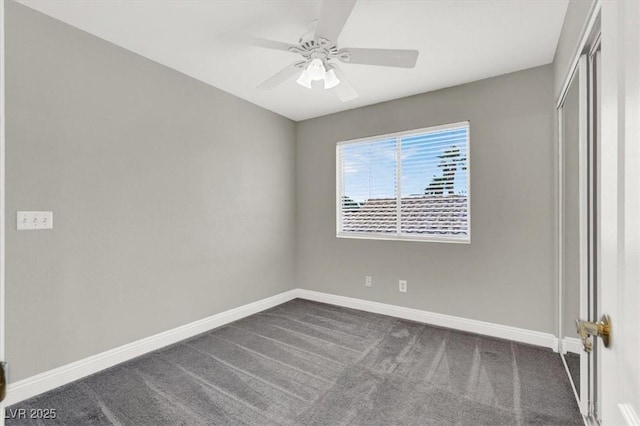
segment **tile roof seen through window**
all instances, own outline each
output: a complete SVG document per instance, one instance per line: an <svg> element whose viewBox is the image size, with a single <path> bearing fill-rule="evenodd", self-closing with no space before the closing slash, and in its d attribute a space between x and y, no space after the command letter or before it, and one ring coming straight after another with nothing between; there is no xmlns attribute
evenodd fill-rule
<svg viewBox="0 0 640 426"><path fill-rule="evenodd" d="M468 235L468 222L467 197L463 195L427 195L414 197L402 197L401 202L401 234L417 235L452 236L458 236L463 237ZM342 211L342 233L368 233L397 234L397 199L393 198L369 199L360 205L354 202L343 202Z"/></svg>

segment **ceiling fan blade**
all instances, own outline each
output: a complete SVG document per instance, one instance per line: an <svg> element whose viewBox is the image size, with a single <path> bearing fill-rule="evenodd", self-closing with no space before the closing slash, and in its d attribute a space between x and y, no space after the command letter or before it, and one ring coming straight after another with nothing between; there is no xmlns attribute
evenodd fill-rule
<svg viewBox="0 0 640 426"><path fill-rule="evenodd" d="M316 38L321 37L330 41L335 44L357 0L342 0L338 1L334 0L325 0L322 5L320 15L315 33Z"/></svg>
<svg viewBox="0 0 640 426"><path fill-rule="evenodd" d="M293 63L282 70L258 86L257 88L263 90L269 90L274 88L281 84L301 71L300 64L305 62L298 62Z"/></svg>
<svg viewBox="0 0 640 426"><path fill-rule="evenodd" d="M419 53L417 50L391 49L359 48L347 48L339 50L338 54L347 53L349 54L337 57L344 63L373 65L393 67L413 68L416 64Z"/></svg>
<svg viewBox="0 0 640 426"><path fill-rule="evenodd" d="M219 35L219 39L226 42L255 46L270 49L285 51L289 51L290 48L295 46L290 44L281 42L264 39L248 35L226 32L224 32Z"/></svg>
<svg viewBox="0 0 640 426"><path fill-rule="evenodd" d="M334 70L340 82L335 88L335 92L339 99L343 102L347 102L354 99L358 97L358 93L354 89L346 75L341 68L334 64L332 64Z"/></svg>

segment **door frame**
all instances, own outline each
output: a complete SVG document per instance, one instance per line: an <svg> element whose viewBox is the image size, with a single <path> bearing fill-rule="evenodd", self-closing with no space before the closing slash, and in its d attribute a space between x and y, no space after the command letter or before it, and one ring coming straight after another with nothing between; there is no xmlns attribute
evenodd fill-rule
<svg viewBox="0 0 640 426"><path fill-rule="evenodd" d="M591 79L588 54L582 54L572 74L569 86L578 84L578 144L577 148L578 164L578 261L578 285L580 290L579 313L580 319L593 320L593 292L594 282L591 277L592 253L590 237L592 232L592 223L590 219L592 212L590 197L592 187L591 183L591 159L589 155L592 145L590 115L590 97L589 90ZM558 122L558 134L559 218L558 248L559 254L559 327L559 353L570 380L573 391L583 416L589 416L591 412L588 402L594 400L593 371L593 355L580 349L580 386L578 391L569 370L565 355L568 351L566 346L568 330L564 330L564 265L563 261L564 249L563 240L564 228L563 223L565 215L564 202L564 188L566 181L564 170L564 107L568 90L561 99L557 110Z"/></svg>
<svg viewBox="0 0 640 426"><path fill-rule="evenodd" d="M596 0L593 4L586 24L583 29L582 36L575 49L574 57L567 72L561 89L556 100L555 109L556 113L557 133L557 159L556 170L557 184L556 191L557 215L556 219L557 239L557 274L558 309L557 313L558 353L566 353L566 348L563 348L563 337L564 333L562 320L563 316L563 276L564 272L562 259L563 251L562 236L564 232L562 223L564 219L562 207L563 193L563 163L562 124L559 110L563 103L579 64L580 59L588 43L593 36L593 32L600 16L601 8L601 0Z"/></svg>
<svg viewBox="0 0 640 426"><path fill-rule="evenodd" d="M588 88L591 83L589 57L592 43L599 43L600 34L601 0L595 0L583 28L581 37L575 49L573 58L556 101L557 145L557 253L557 290L558 310L557 315L558 351L560 355L582 415L586 424L591 424L596 420L588 415L595 412L591 403L598 401L599 390L597 386L598 369L597 356L586 356L581 351L580 374L580 387L581 399L571 378L564 355L567 351L564 340L565 332L563 323L564 317L564 268L563 259L564 211L563 207L564 187L564 163L563 123L561 109L572 82L580 69L585 75L579 75L579 98L588 100ZM580 121L586 124L586 132L580 133L579 146L579 190L579 231L580 305L580 318L592 320L595 312L595 297L598 290L589 288L589 235L594 235L589 218L588 183L590 174L589 160L587 154L591 144L588 140L592 126L588 124L591 113L587 105L579 104Z"/></svg>
<svg viewBox="0 0 640 426"><path fill-rule="evenodd" d="M5 209L5 122L5 24L5 2L0 0L0 361L6 360L5 353L5 224L6 220ZM4 426L5 422L5 408L4 403L0 403L0 426Z"/></svg>
<svg viewBox="0 0 640 426"><path fill-rule="evenodd" d="M567 89L560 98L557 110L558 124L558 169L559 183L558 192L559 228L558 239L559 261L559 350L560 354L581 412L585 416L589 415L590 386L589 355L580 349L580 393L569 371L565 356L569 348L565 347L567 330L564 330L564 258L564 221L565 217L564 196L566 181L566 174L564 170L565 153L564 126L564 108L569 88L577 83L578 97L578 142L577 146L578 166L578 234L579 302L579 315L581 319L589 319L589 300L587 288L589 284L589 232L588 213L589 209L588 194L589 189L588 180L589 171L587 154L589 142L588 97L588 89L589 77L587 56L583 53L572 72Z"/></svg>
<svg viewBox="0 0 640 426"><path fill-rule="evenodd" d="M587 160L587 179L589 183L587 197L588 220L587 227L588 236L587 268L588 279L587 292L587 310L585 318L595 322L600 320L598 313L599 278L598 271L599 238L600 234L599 222L600 200L600 189L599 182L601 169L599 155L601 148L600 125L600 117L602 113L601 102L601 73L598 67L598 62L601 66L602 33L600 20L595 37L589 45L589 51L585 53L588 71L588 109L589 131L586 156ZM588 370L588 400L591 404L589 411L595 420L599 420L598 400L599 396L598 379L599 370L598 365L599 349L602 345L599 339L592 337L593 349L590 356Z"/></svg>

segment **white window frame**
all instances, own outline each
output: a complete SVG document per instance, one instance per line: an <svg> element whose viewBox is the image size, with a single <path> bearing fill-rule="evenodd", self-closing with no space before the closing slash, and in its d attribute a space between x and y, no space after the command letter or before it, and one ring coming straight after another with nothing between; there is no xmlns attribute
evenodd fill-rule
<svg viewBox="0 0 640 426"><path fill-rule="evenodd" d="M471 172L470 151L471 129L470 120L458 122L387 134L373 136L337 142L336 147L336 238L406 241L431 242L461 244L471 244ZM342 178L343 170L340 155L340 147L344 145L363 144L381 140L395 138L397 155L399 156L402 148L401 141L404 138L431 132L456 129L462 127L467 127L466 155L467 210L467 235L462 237L448 236L424 235L426 236L395 234L342 232L341 214L342 200ZM396 196L398 200L397 207L399 212L401 208L401 172L401 162L396 158Z"/></svg>

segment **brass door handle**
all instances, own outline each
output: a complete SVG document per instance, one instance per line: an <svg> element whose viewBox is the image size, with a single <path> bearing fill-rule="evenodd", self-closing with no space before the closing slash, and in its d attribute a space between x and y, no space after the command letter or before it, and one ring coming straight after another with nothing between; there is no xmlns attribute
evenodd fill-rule
<svg viewBox="0 0 640 426"><path fill-rule="evenodd" d="M576 319L577 334L579 334L583 347L586 352L591 352L593 346L589 336L598 336L602 338L605 347L609 347L610 343L610 336L611 324L609 316L604 314L598 322L592 322Z"/></svg>

